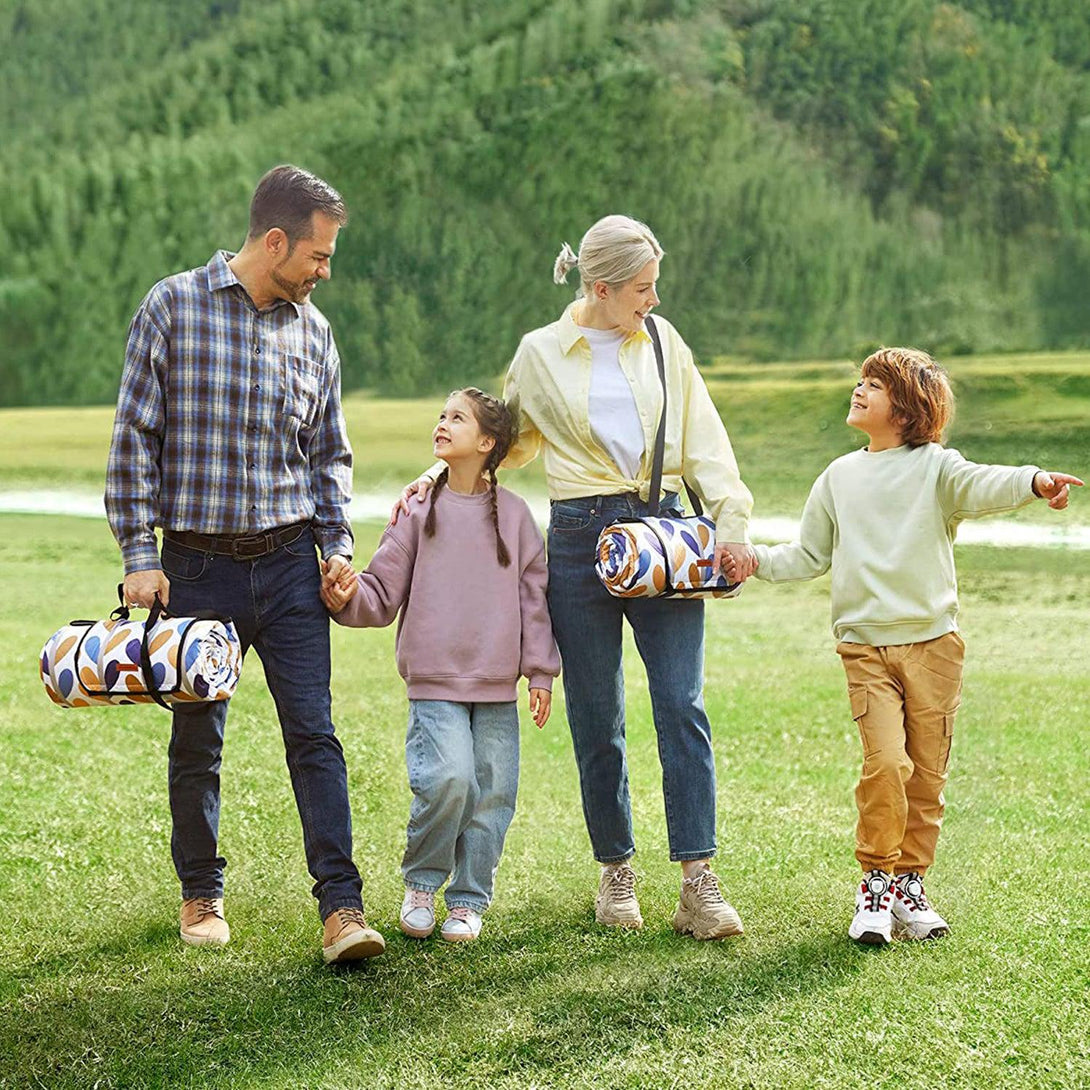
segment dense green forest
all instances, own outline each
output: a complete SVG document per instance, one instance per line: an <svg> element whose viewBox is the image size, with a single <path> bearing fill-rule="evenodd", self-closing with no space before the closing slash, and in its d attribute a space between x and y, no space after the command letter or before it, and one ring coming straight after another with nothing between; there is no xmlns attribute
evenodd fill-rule
<svg viewBox="0 0 1090 1090"><path fill-rule="evenodd" d="M252 185L268 166L293 160L325 176L345 194L353 217L340 242L332 280L314 295L339 338L346 385L415 394L498 374L524 330L552 319L571 294L551 284L552 257L600 215L621 210L649 221L663 243L662 306L703 357L855 356L874 343L912 342L942 353L1087 346L1090 337L1090 20L1084 0L445 0L321 1L0 0L0 353L0 404L105 402L115 395L127 321L155 280L241 244Z"/></svg>

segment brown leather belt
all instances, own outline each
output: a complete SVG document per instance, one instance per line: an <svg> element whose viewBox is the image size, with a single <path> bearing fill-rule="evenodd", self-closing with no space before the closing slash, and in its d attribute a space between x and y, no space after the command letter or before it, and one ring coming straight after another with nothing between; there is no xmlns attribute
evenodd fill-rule
<svg viewBox="0 0 1090 1090"><path fill-rule="evenodd" d="M209 553L231 556L235 560L254 559L264 556L299 539L310 527L310 521L303 521L256 534L244 535L217 535L186 531L164 530L164 538L183 546Z"/></svg>

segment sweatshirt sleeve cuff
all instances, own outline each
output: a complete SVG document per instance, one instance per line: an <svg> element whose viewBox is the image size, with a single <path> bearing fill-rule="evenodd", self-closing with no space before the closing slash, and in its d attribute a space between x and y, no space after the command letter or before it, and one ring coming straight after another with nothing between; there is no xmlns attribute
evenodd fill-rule
<svg viewBox="0 0 1090 1090"><path fill-rule="evenodd" d="M529 681L529 688L534 689L542 689L551 692L553 684L553 677L547 674L535 674L530 676Z"/></svg>
<svg viewBox="0 0 1090 1090"><path fill-rule="evenodd" d="M766 580L770 580L770 550L768 545L757 544L752 546L758 561L758 567L754 573L754 577Z"/></svg>

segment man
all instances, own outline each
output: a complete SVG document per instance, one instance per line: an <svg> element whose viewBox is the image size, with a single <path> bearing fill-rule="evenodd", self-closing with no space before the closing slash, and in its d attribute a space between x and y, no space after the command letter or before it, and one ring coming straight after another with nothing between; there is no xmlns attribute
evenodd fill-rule
<svg viewBox="0 0 1090 1090"><path fill-rule="evenodd" d="M324 927L323 952L326 962L353 960L381 954L385 941L364 919L360 876L351 858L351 821L344 756L331 721L329 619L318 593L351 559L352 537L347 518L352 459L340 402L339 359L329 325L308 299L319 281L328 279L338 233L348 218L341 196L323 180L294 166L278 166L263 176L252 198L248 237L237 255L219 250L205 266L169 277L155 285L140 305L130 328L107 471L106 510L124 559L126 602L149 608L157 594L176 616L209 608L234 619L244 652L252 645L261 658L282 728L288 766L303 828L305 853ZM230 936L223 910L223 858L217 854L221 758L227 702L175 706L169 754L172 854L182 888L180 935L188 944L225 944ZM155 526L164 532L161 558L156 546Z"/></svg>

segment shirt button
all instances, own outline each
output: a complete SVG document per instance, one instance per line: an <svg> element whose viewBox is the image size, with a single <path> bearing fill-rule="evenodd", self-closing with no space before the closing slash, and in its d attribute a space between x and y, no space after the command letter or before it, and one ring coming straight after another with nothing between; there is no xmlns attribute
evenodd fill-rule
<svg viewBox="0 0 1090 1090"><path fill-rule="evenodd" d="M256 464L254 463L250 463L249 465L249 469L251 470L255 470L256 468Z"/></svg>
<svg viewBox="0 0 1090 1090"><path fill-rule="evenodd" d="M261 351L260 346L259 346L255 346L254 349L254 354L259 356Z"/></svg>
<svg viewBox="0 0 1090 1090"><path fill-rule="evenodd" d="M253 388L256 390L260 390L260 385L257 383L255 383Z"/></svg>
<svg viewBox="0 0 1090 1090"><path fill-rule="evenodd" d="M256 511L256 509L257 509L256 504L251 506L251 511Z"/></svg>

